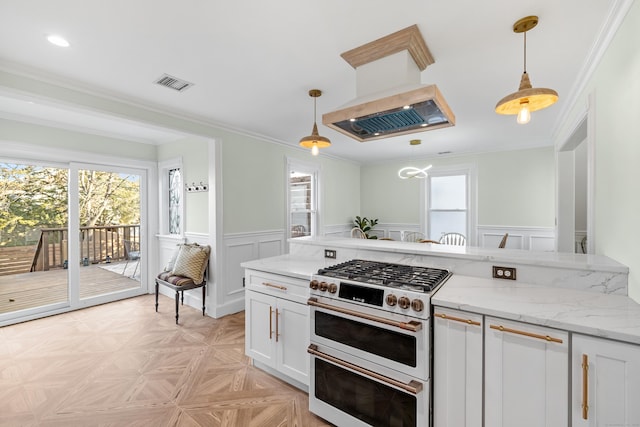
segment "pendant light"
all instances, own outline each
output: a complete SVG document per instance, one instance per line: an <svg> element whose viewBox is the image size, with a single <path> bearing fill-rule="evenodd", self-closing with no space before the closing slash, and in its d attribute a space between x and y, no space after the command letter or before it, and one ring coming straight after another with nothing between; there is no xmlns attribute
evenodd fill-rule
<svg viewBox="0 0 640 427"><path fill-rule="evenodd" d="M299 143L303 147L310 148L312 155L317 156L320 148L325 148L330 146L331 144L330 140L327 138L319 135L316 122L316 101L317 97L321 96L322 92L318 89L313 89L309 91L309 96L314 99L314 122L313 129L311 135L302 138Z"/></svg>
<svg viewBox="0 0 640 427"><path fill-rule="evenodd" d="M517 123L522 124L528 123L530 119L530 113L550 106L558 100L558 95L556 91L548 88L533 88L526 70L526 32L534 28L538 22L538 16L528 16L517 21L513 26L514 33L524 33L524 69L518 91L508 95L499 101L495 108L496 113L501 114L510 115L517 114Z"/></svg>

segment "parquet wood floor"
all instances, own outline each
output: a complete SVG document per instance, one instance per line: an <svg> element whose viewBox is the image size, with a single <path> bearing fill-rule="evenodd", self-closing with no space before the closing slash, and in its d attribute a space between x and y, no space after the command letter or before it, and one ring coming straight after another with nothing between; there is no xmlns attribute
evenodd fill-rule
<svg viewBox="0 0 640 427"><path fill-rule="evenodd" d="M153 295L139 297L0 328L0 425L5 426L242 426L317 427L330 425L309 412L307 394L253 367L244 353L244 312L217 319L202 316L199 310L184 306L180 309L180 325L175 325L173 300L161 295L159 313L155 313Z"/></svg>

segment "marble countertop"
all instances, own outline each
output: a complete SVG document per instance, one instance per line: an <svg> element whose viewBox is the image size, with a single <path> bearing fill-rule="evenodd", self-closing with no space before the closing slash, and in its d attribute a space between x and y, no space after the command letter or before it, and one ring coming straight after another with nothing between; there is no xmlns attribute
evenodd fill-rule
<svg viewBox="0 0 640 427"><path fill-rule="evenodd" d="M323 246L329 248L341 248L360 249L393 253L406 253L475 261L499 262L506 263L547 267L552 267L590 271L594 270L607 272L628 274L628 267L608 257L599 255L550 252L539 252L526 250L510 249L485 248L469 246L456 246L370 239L358 239L339 237L325 237L304 237L289 240L291 244Z"/></svg>
<svg viewBox="0 0 640 427"><path fill-rule="evenodd" d="M640 305L630 298L622 295L609 295L570 289L535 286L498 279L488 279L465 276L453 275L436 293L431 300L432 305L457 309L545 326L611 339L640 344Z"/></svg>
<svg viewBox="0 0 640 427"><path fill-rule="evenodd" d="M319 260L316 258L308 258L287 254L272 257L254 260L241 263L241 267L276 274L280 274L306 280L310 280L312 275L317 273L318 269L328 266L336 264L336 260L332 259L327 259L327 261Z"/></svg>
<svg viewBox="0 0 640 427"><path fill-rule="evenodd" d="M473 277L455 274L436 292L431 301L432 305L436 305L576 332L611 339L640 344L640 305L627 296L605 294L555 287L546 287L504 280ZM288 254L241 263L241 267L308 280L320 268L335 264L337 260L329 259L320 259Z"/></svg>

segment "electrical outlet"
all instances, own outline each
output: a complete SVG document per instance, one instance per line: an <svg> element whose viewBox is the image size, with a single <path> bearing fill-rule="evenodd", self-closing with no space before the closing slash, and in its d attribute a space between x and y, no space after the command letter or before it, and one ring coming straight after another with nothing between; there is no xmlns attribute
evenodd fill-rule
<svg viewBox="0 0 640 427"><path fill-rule="evenodd" d="M326 249L325 248L324 253L325 258L336 259L337 253L337 251L335 250Z"/></svg>
<svg viewBox="0 0 640 427"><path fill-rule="evenodd" d="M493 278L513 280L516 280L516 268L512 267L505 267L493 266Z"/></svg>

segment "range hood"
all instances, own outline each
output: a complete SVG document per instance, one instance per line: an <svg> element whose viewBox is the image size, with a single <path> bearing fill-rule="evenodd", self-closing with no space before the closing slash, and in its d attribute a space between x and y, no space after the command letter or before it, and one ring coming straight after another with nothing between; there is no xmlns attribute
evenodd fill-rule
<svg viewBox="0 0 640 427"><path fill-rule="evenodd" d="M455 125L455 117L438 88L434 85L420 85L421 72L434 61L416 25L415 25L344 53L341 56L356 69L357 98L344 105L337 110L323 115L322 122L329 127L361 142L448 127Z"/></svg>

